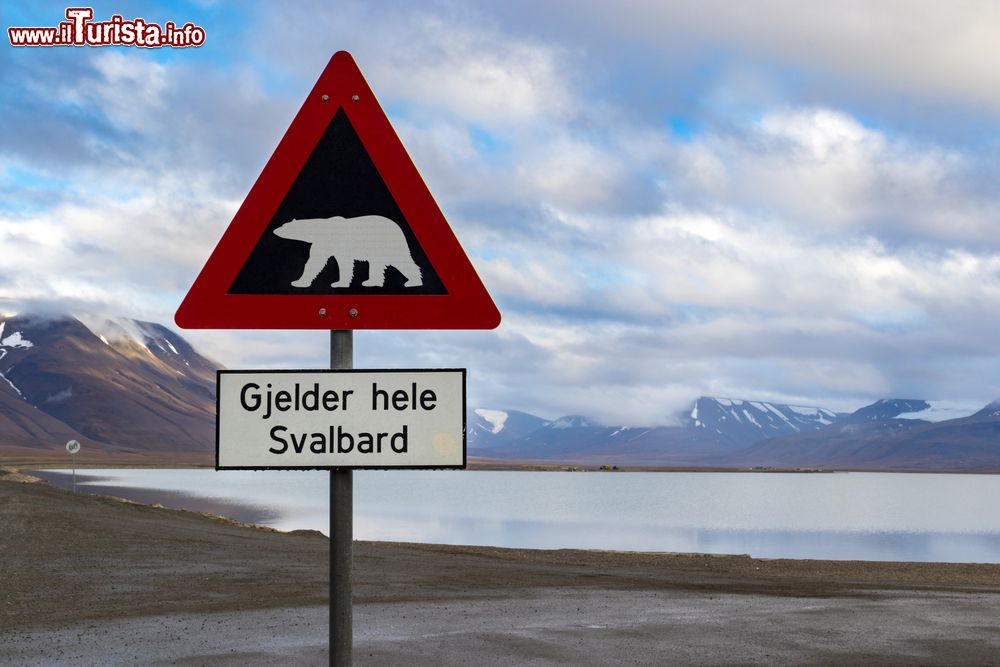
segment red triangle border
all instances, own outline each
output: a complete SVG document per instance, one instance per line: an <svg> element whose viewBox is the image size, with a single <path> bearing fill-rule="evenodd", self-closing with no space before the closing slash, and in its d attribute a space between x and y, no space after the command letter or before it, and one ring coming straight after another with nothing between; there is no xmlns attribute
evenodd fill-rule
<svg viewBox="0 0 1000 667"><path fill-rule="evenodd" d="M498 310L349 52L335 52L175 314L177 326L189 329L494 329L501 323ZM448 293L442 295L414 294L338 294L246 295L227 292L339 108L343 110Z"/></svg>

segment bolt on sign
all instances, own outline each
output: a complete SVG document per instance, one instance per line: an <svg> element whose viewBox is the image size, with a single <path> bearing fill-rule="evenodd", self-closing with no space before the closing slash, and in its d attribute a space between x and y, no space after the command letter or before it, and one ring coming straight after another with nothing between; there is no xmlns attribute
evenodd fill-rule
<svg viewBox="0 0 1000 667"><path fill-rule="evenodd" d="M175 320L183 328L302 329L492 329L499 325L500 314L354 61L346 51L334 54L176 313Z"/></svg>
<svg viewBox="0 0 1000 667"><path fill-rule="evenodd" d="M217 469L408 468L464 468L466 463L465 412L465 369L418 370L396 370L218 371L217 418Z"/></svg>

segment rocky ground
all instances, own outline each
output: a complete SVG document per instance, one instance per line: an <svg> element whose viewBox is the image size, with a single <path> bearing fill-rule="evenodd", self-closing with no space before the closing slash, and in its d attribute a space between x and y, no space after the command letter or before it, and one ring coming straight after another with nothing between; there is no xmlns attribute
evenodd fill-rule
<svg viewBox="0 0 1000 667"><path fill-rule="evenodd" d="M355 665L740 664L1000 664L1000 566L768 560L745 557L567 551L539 551L385 543L356 543L354 579ZM82 495L16 480L12 473L0 472L0 664L327 665L328 542L316 534L283 534L202 515Z"/></svg>

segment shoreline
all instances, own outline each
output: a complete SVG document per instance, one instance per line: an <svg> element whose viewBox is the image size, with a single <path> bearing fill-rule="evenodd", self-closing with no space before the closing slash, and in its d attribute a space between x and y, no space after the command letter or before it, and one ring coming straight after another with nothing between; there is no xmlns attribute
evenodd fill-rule
<svg viewBox="0 0 1000 667"><path fill-rule="evenodd" d="M846 473L953 474L1000 475L1000 469L905 468L839 468L760 466L747 467L731 466L674 466L636 465L616 463L599 463L593 462L581 463L554 461L513 461L470 457L468 470L528 471L605 472L721 473L748 473L821 474ZM601 466L614 466L613 470Z"/></svg>
<svg viewBox="0 0 1000 667"><path fill-rule="evenodd" d="M463 532L379 530L372 517L362 513L360 529L356 528L355 537L385 541L410 540L415 544L443 544L460 548L473 547L558 551L570 549L641 554L668 553L700 553L711 556L744 555L766 560L802 560L840 562L974 564L998 564L999 536L992 533L947 533L915 531L908 533L832 530L814 532L763 525L747 530L701 527L692 535L678 528L662 527L654 540L624 528L616 532L614 526L608 526L602 539L546 538L540 534L490 533ZM199 489L208 488L212 482L200 483L183 490L171 489L168 482L156 487L117 485L113 477L105 479L89 470L76 471L80 494L118 498L152 507L161 507L225 518L239 524L254 525L270 530L310 530L328 536L329 524L325 511L319 513L314 510L307 520L295 520L279 504L262 503L246 493L214 498L199 493ZM32 472L54 487L65 490L72 489L72 476L67 469L45 469ZM541 520L535 528L543 529L545 523ZM948 538L947 547L939 542ZM592 522L591 529L600 529Z"/></svg>
<svg viewBox="0 0 1000 667"><path fill-rule="evenodd" d="M899 572L901 568L911 568L917 575L905 583L927 582L922 573L931 569L950 568L964 577L978 569L988 573L987 582L1000 584L1000 563L826 559L758 557L749 554L727 553L628 550L588 548L556 548L546 549L458 544L411 542L387 540L354 540L354 544L376 548L378 544L389 548L438 553L485 555L503 560L521 560L530 557L539 561L568 559L575 560L585 559L588 555L602 559L650 560L667 559L699 559L719 563L730 561L780 564L785 571L812 572L819 570L847 570L859 565L867 566L869 574L864 579L876 580L887 571ZM137 507L154 512L188 515L245 529L256 530L279 535L310 535L327 540L327 536L305 530L281 531L259 523L242 521L236 518L213 512L167 506L161 503L145 503L121 496L98 493L71 494L66 487L23 471L1 466L0 471L0 484L12 484L21 486L36 485L63 494L63 502L73 502L78 496L89 496L99 502L108 502ZM88 488L110 488L128 491L151 491L164 494L191 497L187 494L156 489L92 486ZM951 583L969 580L948 578Z"/></svg>
<svg viewBox="0 0 1000 667"><path fill-rule="evenodd" d="M102 497L117 498L147 506L164 508L226 518L240 524L274 530L266 524L280 517L277 513L248 504L231 501L219 501L206 497L180 491L150 488L117 486L113 484L93 483L105 478L77 470L75 475L79 493ZM49 469L28 469L25 474L39 478L45 483L63 490L72 490L72 473Z"/></svg>
<svg viewBox="0 0 1000 667"><path fill-rule="evenodd" d="M713 473L807 474L862 473L915 474L1000 475L1000 469L928 468L873 468L869 467L845 468L759 466L747 467L734 466L640 465L614 463L517 460L492 459L470 456L466 470L472 471L547 472L610 472ZM84 460L76 463L76 470L111 468L133 469L215 469L214 461L159 461L154 459L149 461ZM35 459L7 459L1 464L6 467L43 470L50 469L67 470L73 467L72 461L66 461L63 454L58 457Z"/></svg>
<svg viewBox="0 0 1000 667"><path fill-rule="evenodd" d="M146 507L191 513L219 519L239 525L275 532L310 532L327 536L328 528L301 528L285 531L267 524L280 516L277 512L269 511L258 506L236 501L221 501L187 492L154 488L123 486L111 484L88 484L77 489L80 494L138 504ZM626 549L602 547L492 545L461 542L402 542L390 538L375 540L382 543L462 549L508 550L544 553L567 552L589 552L611 554L630 554L638 556L663 555L748 558L765 561L845 563L850 562L931 565L954 566L975 565L1000 565L989 561L907 560L782 556L755 555L742 551L691 551ZM44 484L63 491L72 489L71 474L63 469L33 469L26 471L18 471L17 475L33 477ZM77 483L88 480L101 480L101 477L77 471ZM0 466L0 480L4 479L4 472L17 469Z"/></svg>

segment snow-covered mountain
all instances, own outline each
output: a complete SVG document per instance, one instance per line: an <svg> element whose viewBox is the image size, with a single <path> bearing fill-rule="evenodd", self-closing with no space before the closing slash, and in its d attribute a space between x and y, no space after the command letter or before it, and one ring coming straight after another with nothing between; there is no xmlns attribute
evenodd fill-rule
<svg viewBox="0 0 1000 667"><path fill-rule="evenodd" d="M466 414L469 457L508 461L714 467L835 467L839 468L1000 470L1000 400L979 409L944 402L909 399L883 399L849 414L838 414L828 409L722 397L701 397L670 426L608 425L577 415L550 420L516 410L477 407ZM0 462L65 460L65 441L75 438L85 445L80 461L126 463L207 463L213 460L216 364L200 355L181 336L158 324L126 319L24 316L0 316Z"/></svg>
<svg viewBox="0 0 1000 667"><path fill-rule="evenodd" d="M623 425L603 425L581 415L566 416L548 422L533 416L535 429L515 437L513 433L502 442L495 439L488 448L470 429L470 454L491 458L594 461L687 464L697 459L740 449L769 438L823 428L837 418L836 414L823 408L798 406L725 398L703 397L697 400L692 408L679 418L680 425L647 427ZM507 414L499 410L475 410L485 416Z"/></svg>
<svg viewBox="0 0 1000 667"><path fill-rule="evenodd" d="M935 410L935 402L892 399L884 399L844 417L826 429L763 441L728 459L734 465L847 469L916 470L959 470L1000 471L1000 403L993 403L978 411L950 406ZM969 415L950 418L954 414Z"/></svg>
<svg viewBox="0 0 1000 667"><path fill-rule="evenodd" d="M1000 417L1000 399L997 399L986 406L981 410L975 413L972 417L979 418L983 418Z"/></svg>
<svg viewBox="0 0 1000 667"><path fill-rule="evenodd" d="M140 461L154 456L166 460L211 461L214 444L215 363L199 355L181 336L158 324L122 318L78 318L67 316L0 316L0 448L6 461L20 456L28 459L57 454L70 438L85 444L81 457Z"/></svg>
<svg viewBox="0 0 1000 667"><path fill-rule="evenodd" d="M969 416L978 410L979 406L971 406L945 401L927 401L919 399L903 399L893 398L879 400L843 417L842 422L847 423L859 423L874 422L898 419L915 420L935 422Z"/></svg>
<svg viewBox="0 0 1000 667"><path fill-rule="evenodd" d="M525 436L548 424L547 420L530 414L514 410L494 410L482 408L477 408L469 411L467 418L467 441L470 449L488 449L506 444Z"/></svg>
<svg viewBox="0 0 1000 667"><path fill-rule="evenodd" d="M938 422L970 416L979 410L979 406L971 406L967 404L945 401L928 401L917 399L881 399L870 405L865 406L843 418L843 422L854 423L880 421L896 419L917 420L929 422Z"/></svg>
<svg viewBox="0 0 1000 667"><path fill-rule="evenodd" d="M768 438L822 428L834 422L838 417L837 413L818 407L798 406L728 398L700 397L687 417L686 423L694 428L712 432L725 439L737 443L748 445Z"/></svg>
<svg viewBox="0 0 1000 667"><path fill-rule="evenodd" d="M883 399L849 414L839 414L824 408L715 397L701 397L682 417L678 426L639 427L602 425L576 415L547 422L535 417L536 430L483 448L470 437L470 456L513 461L562 463L715 467L824 467L890 469L1000 469L1000 400L979 410L958 404L937 401ZM504 411L483 411L490 415Z"/></svg>

